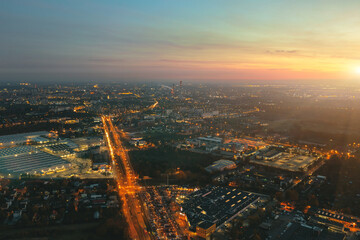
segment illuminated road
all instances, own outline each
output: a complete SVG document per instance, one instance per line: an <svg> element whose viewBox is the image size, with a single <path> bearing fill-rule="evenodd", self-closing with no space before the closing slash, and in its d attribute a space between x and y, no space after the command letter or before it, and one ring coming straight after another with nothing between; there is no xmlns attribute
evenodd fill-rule
<svg viewBox="0 0 360 240"><path fill-rule="evenodd" d="M129 226L129 234L132 239L182 239L186 238L185 230L178 225L169 207L163 204L162 198L154 187L145 189L138 185L137 180L138 178L132 167L127 150L123 147L121 139L125 137L125 133L114 126L109 116L102 116L102 120L103 124L106 141L110 153L112 164L114 177L117 183L118 192L123 204L122 209ZM157 106L158 102L156 102L148 108L152 109Z"/></svg>
<svg viewBox="0 0 360 240"><path fill-rule="evenodd" d="M137 178L132 168L127 151L126 151L122 145L119 133L112 124L110 117L102 116L104 131L111 158L114 175L116 182L117 182L118 192L123 204L122 209L127 222L129 226L129 234L132 239L152 239L151 235L148 233L147 229L148 223L142 211L142 204L138 194L142 191L136 180Z"/></svg>
<svg viewBox="0 0 360 240"><path fill-rule="evenodd" d="M147 108L146 110L151 110L155 108L158 104L158 101L154 99L155 101L155 103Z"/></svg>

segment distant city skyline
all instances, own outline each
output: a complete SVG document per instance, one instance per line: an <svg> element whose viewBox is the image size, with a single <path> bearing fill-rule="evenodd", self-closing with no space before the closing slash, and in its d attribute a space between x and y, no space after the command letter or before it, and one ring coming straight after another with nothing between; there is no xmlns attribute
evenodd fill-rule
<svg viewBox="0 0 360 240"><path fill-rule="evenodd" d="M328 0L314 1L270 1L266 0L250 1L180 1L176 0L142 1L68 1L13 0L0 2L0 75L0 82L23 81L101 81L166 80L213 81L259 80L328 80L341 81L349 79L360 79L360 16L358 12L360 2L355 0L343 1Z"/></svg>

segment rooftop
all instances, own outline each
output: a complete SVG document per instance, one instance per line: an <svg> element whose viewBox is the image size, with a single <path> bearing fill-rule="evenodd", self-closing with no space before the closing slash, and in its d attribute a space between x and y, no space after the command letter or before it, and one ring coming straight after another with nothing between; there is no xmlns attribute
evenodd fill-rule
<svg viewBox="0 0 360 240"><path fill-rule="evenodd" d="M228 167L228 168L232 167L236 167L236 165L233 161L229 160L227 160L221 159L216 161L211 165L205 168L206 171L211 172L218 171Z"/></svg>
<svg viewBox="0 0 360 240"><path fill-rule="evenodd" d="M216 223L217 227L221 225L259 199L259 195L252 193L247 192L243 192L237 189L233 188L214 186L210 186L192 193L184 203L182 207L187 217L192 228L194 228L203 221L207 221L211 223Z"/></svg>
<svg viewBox="0 0 360 240"><path fill-rule="evenodd" d="M41 151L33 147L29 146L18 146L20 147L6 148L0 150L0 172L10 174L18 174L31 172L35 171L48 170L51 168L61 167L70 164L61 158Z"/></svg>
<svg viewBox="0 0 360 240"><path fill-rule="evenodd" d="M7 145L13 144L24 143L29 139L32 139L41 136L46 136L50 134L49 132L45 131L36 131L38 132L33 132L16 134L0 136L0 145L6 146Z"/></svg>
<svg viewBox="0 0 360 240"><path fill-rule="evenodd" d="M305 239L312 240L341 240L345 239L345 234L332 232L314 227L303 224L297 223L292 223L287 229L284 234L279 238L282 240L301 240Z"/></svg>
<svg viewBox="0 0 360 240"><path fill-rule="evenodd" d="M252 159L251 162L256 164L263 165L270 167L281 169L289 171L296 172L306 170L307 167L317 159L316 157L304 155L295 154L284 152L280 154L273 159L269 160L259 159Z"/></svg>
<svg viewBox="0 0 360 240"><path fill-rule="evenodd" d="M201 222L196 226L204 229L207 229L213 226L215 224L209 221L203 221Z"/></svg>

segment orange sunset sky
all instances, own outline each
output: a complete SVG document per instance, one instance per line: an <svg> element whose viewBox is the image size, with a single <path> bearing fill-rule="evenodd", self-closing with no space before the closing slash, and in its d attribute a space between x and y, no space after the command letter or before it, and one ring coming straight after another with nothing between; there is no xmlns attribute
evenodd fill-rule
<svg viewBox="0 0 360 240"><path fill-rule="evenodd" d="M273 0L229 1L200 0L196 1L175 0L129 1L110 0L100 1L63 1L16 0L0 2L0 57L0 81L44 80L73 80L80 79L103 80L173 80L178 79L201 80L282 80L323 79L339 81L346 79L357 79L360 75L360 1L355 0L341 1L328 0L312 1Z"/></svg>

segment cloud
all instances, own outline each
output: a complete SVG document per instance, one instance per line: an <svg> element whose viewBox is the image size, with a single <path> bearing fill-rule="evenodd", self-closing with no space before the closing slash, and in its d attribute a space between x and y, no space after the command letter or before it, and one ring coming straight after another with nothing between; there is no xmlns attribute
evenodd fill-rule
<svg viewBox="0 0 360 240"><path fill-rule="evenodd" d="M266 53L269 54L281 54L286 55L297 54L300 52L297 50L283 50L279 49L281 50L277 49L279 50L267 50Z"/></svg>
<svg viewBox="0 0 360 240"><path fill-rule="evenodd" d="M122 63L126 61L127 60L122 59L110 58L89 58L88 60L89 62L108 64L113 64Z"/></svg>

